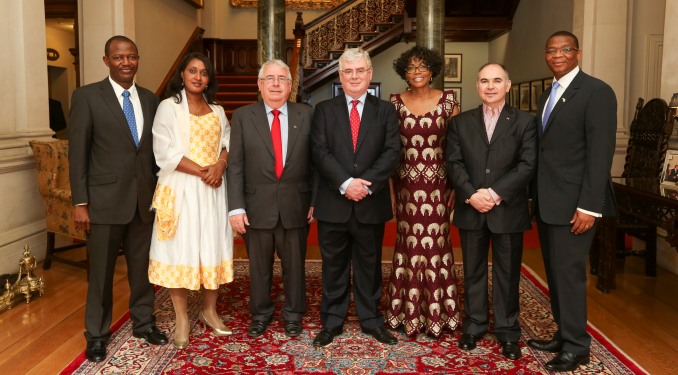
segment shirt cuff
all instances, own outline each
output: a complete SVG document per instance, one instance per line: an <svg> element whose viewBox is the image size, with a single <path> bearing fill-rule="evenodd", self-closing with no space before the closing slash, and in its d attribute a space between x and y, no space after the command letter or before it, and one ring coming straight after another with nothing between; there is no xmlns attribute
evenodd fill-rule
<svg viewBox="0 0 678 375"><path fill-rule="evenodd" d="M339 186L339 190L342 195L345 195L346 190L351 182L352 182L354 178L352 177L348 179L343 183Z"/></svg>
<svg viewBox="0 0 678 375"><path fill-rule="evenodd" d="M76 204L73 206L88 206L88 203L78 203L80 204Z"/></svg>
<svg viewBox="0 0 678 375"><path fill-rule="evenodd" d="M579 208L577 208L577 211L596 217L602 217L602 214L589 211Z"/></svg>
<svg viewBox="0 0 678 375"><path fill-rule="evenodd" d="M495 203L495 205L499 205L502 201L502 198L496 194L492 188L489 188L487 189Z"/></svg>
<svg viewBox="0 0 678 375"><path fill-rule="evenodd" d="M240 214L245 214L246 212L246 210L241 208L239 209L235 209L228 212L228 217Z"/></svg>

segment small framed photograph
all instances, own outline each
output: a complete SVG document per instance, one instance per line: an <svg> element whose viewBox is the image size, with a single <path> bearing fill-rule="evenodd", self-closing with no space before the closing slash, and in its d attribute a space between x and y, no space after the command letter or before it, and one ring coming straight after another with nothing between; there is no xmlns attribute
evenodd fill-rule
<svg viewBox="0 0 678 375"><path fill-rule="evenodd" d="M444 82L455 82L459 83L462 82L462 54L446 54L444 59L445 63L444 70Z"/></svg>
<svg viewBox="0 0 678 375"><path fill-rule="evenodd" d="M660 184L665 185L678 186L678 150L667 150L667 151L662 171L660 180Z"/></svg>
<svg viewBox="0 0 678 375"><path fill-rule="evenodd" d="M528 82L524 82L519 84L519 104L520 102L519 108L520 110L528 112L530 111L530 83Z"/></svg>
<svg viewBox="0 0 678 375"><path fill-rule="evenodd" d="M509 105L515 108L519 108L520 103L519 98L520 98L519 89L519 85L516 84L511 86L510 97Z"/></svg>
<svg viewBox="0 0 678 375"><path fill-rule="evenodd" d="M531 87L530 92L531 93L530 108L531 111L536 111L538 102L543 90L543 81L541 80L535 80L530 82Z"/></svg>
<svg viewBox="0 0 678 375"><path fill-rule="evenodd" d="M370 94L380 99L381 86L381 82L371 82L367 90L368 94ZM340 82L332 82L332 97L334 97L345 94Z"/></svg>
<svg viewBox="0 0 678 375"><path fill-rule="evenodd" d="M197 8L201 9L204 8L204 0L183 0L186 2L192 5Z"/></svg>

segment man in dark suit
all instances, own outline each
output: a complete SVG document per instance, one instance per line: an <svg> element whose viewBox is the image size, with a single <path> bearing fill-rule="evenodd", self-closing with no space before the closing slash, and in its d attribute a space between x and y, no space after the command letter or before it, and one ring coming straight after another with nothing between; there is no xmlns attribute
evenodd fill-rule
<svg viewBox="0 0 678 375"><path fill-rule="evenodd" d="M488 254L490 242L492 243L492 265L494 326L497 339L502 343L502 355L513 360L520 358L521 352L518 343L521 333L518 321L519 309L519 285L524 231L531 228L527 189L536 168L536 126L532 116L506 105L505 98L511 85L506 69L499 64L487 63L479 70L476 86L483 104L479 107L465 112L451 119L447 134L447 160L448 178L455 188L456 196L453 224L459 228L463 259L465 315L462 335L458 345L462 350L473 350L476 346L476 341L487 332L489 322L488 305Z"/></svg>
<svg viewBox="0 0 678 375"><path fill-rule="evenodd" d="M400 146L398 122L394 106L367 93L372 76L372 67L368 52L358 48L345 50L339 60L339 74L344 94L320 103L316 107L313 121L312 142L313 161L320 175L320 179L314 215L318 222L318 233L322 262L322 297L320 313L323 328L312 342L317 348L329 345L335 337L343 332L343 326L348 310L352 273L355 305L363 332L371 335L382 343L395 344L397 339L384 328L384 318L379 308L382 289L381 259L384 223L392 218L388 179L398 165Z"/></svg>
<svg viewBox="0 0 678 375"><path fill-rule="evenodd" d="M253 319L247 334L252 337L258 337L265 332L273 316L275 305L270 296L275 249L282 264L285 301L282 311L286 335L294 338L302 333L301 319L306 310L305 261L308 227L313 220L311 151L310 140L313 109L306 105L287 101L291 91L291 74L288 66L280 60L275 59L264 63L260 69L258 85L264 101L238 108L233 115L229 154L230 163L227 174L229 217L233 229L243 235L250 263L250 311Z"/></svg>
<svg viewBox="0 0 678 375"><path fill-rule="evenodd" d="M550 294L551 307L558 329L550 340L529 340L528 345L533 348L559 354L545 365L546 369L552 371L572 371L589 362L590 344L591 339L586 330L587 314L586 300L587 264L588 253L594 236L597 217L616 215L616 206L610 176L610 171L614 152L617 122L617 106L615 94L609 85L582 72L577 65L581 55L577 37L568 31L560 31L551 35L546 43L545 60L554 77L552 88L544 92L539 101L536 119L539 131L538 144L538 165L532 191L540 240Z"/></svg>
<svg viewBox="0 0 678 375"><path fill-rule="evenodd" d="M113 277L116 260L121 244L126 258L130 288L130 309L134 336L156 345L167 344L167 337L156 328L154 314L154 290L148 279L149 253L154 215L149 209L154 191L156 181L151 128L158 103L157 95L134 84L139 57L137 48L133 41L123 36L114 36L106 42L103 61L109 67L110 75L102 81L81 87L73 93L69 131L69 164L75 226L86 231L89 256L89 281L86 305L85 320L87 345L86 358L94 362L104 361L106 354L106 342L110 335Z"/></svg>

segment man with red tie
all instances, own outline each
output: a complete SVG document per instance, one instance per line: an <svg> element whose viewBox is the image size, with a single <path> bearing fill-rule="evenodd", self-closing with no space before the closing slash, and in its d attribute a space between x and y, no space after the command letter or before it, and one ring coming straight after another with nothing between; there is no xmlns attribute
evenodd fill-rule
<svg viewBox="0 0 678 375"><path fill-rule="evenodd" d="M287 102L291 89L291 74L288 66L280 60L275 59L263 63L258 76L258 86L264 101L238 108L233 114L229 153L229 167L227 171L227 188L230 223L234 230L243 235L250 263L250 312L253 320L248 330L249 337L258 337L265 333L272 318L275 307L270 295L275 250L282 263L285 300L282 310L285 335L295 337L302 333L301 319L306 310L305 270L304 266L306 250L308 226L313 220L313 198L310 139L313 108L303 104Z"/></svg>
<svg viewBox="0 0 678 375"><path fill-rule="evenodd" d="M362 330L384 344L395 344L398 340L384 328L384 318L379 308L382 289L381 259L384 225L392 216L388 179L397 166L400 154L399 124L394 106L367 93L372 76L372 66L368 53L360 48L346 49L339 60L339 77L345 94L320 103L316 107L313 120L312 147L314 165L320 176L314 215L318 222L318 233L322 262L322 299L320 313L323 328L312 342L315 347L325 347L343 332L343 326L348 310L352 274L355 305Z"/></svg>

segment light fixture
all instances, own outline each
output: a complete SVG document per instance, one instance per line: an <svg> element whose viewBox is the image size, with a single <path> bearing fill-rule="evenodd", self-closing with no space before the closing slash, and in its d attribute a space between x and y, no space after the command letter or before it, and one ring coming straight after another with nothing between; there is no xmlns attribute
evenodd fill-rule
<svg viewBox="0 0 678 375"><path fill-rule="evenodd" d="M669 106L670 108L674 119L678 119L678 93L674 93L669 104Z"/></svg>

